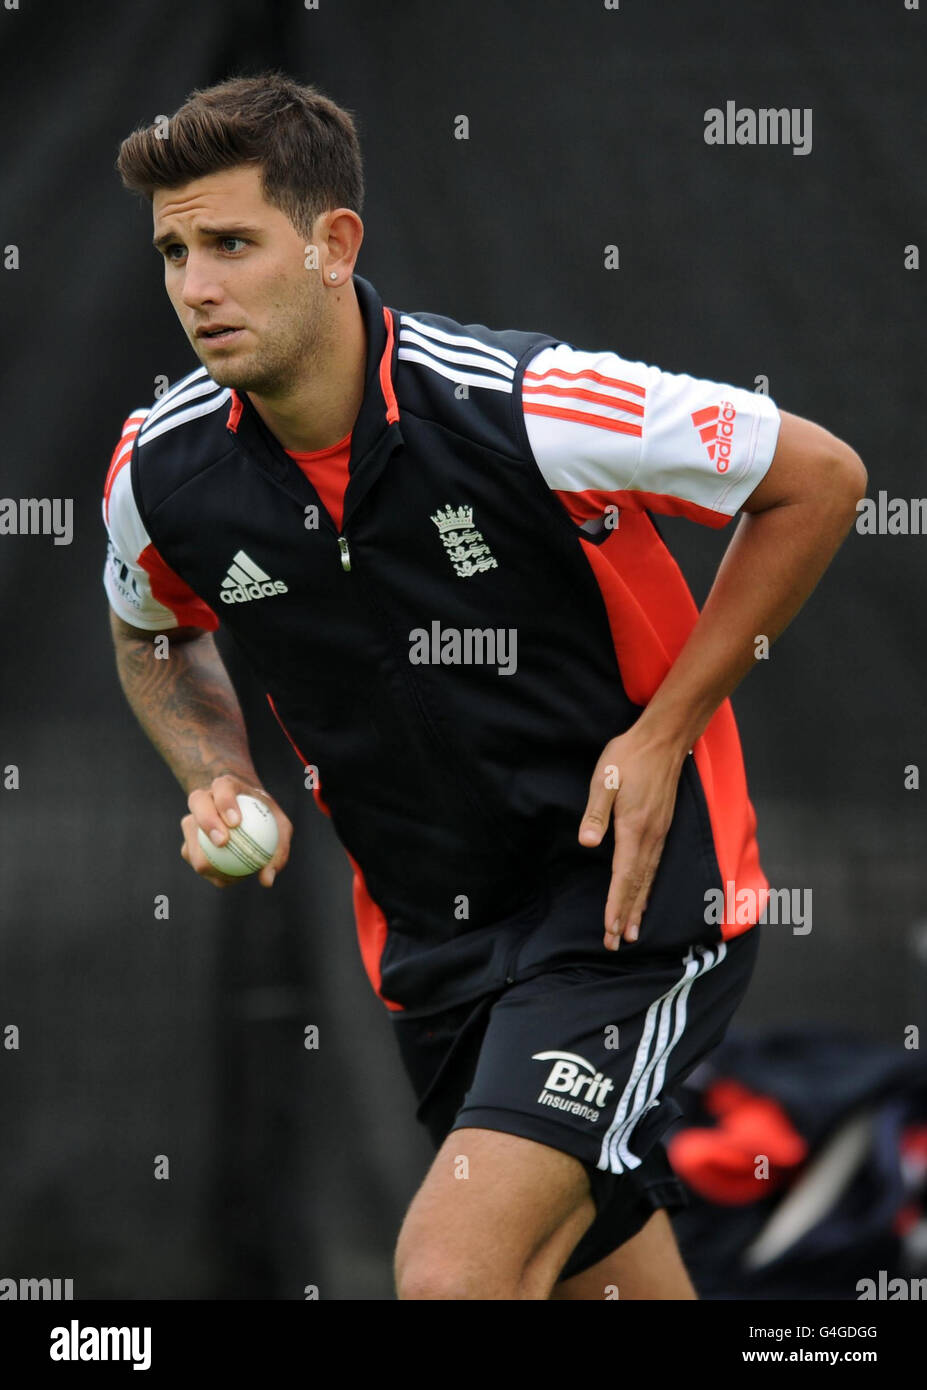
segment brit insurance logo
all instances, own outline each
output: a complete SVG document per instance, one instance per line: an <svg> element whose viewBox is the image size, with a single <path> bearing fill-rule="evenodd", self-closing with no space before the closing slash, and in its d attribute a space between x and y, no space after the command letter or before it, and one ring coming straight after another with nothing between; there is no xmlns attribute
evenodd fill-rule
<svg viewBox="0 0 927 1390"><path fill-rule="evenodd" d="M547 1051L532 1055L532 1059L553 1063L536 1102L571 1113L593 1122L598 1120L609 1092L614 1089L614 1083L580 1055L564 1051Z"/></svg>
<svg viewBox="0 0 927 1390"><path fill-rule="evenodd" d="M443 545L458 577L467 577L499 567L480 531L473 527L473 506L459 506L455 509L448 503L443 510L431 515L431 519L438 529Z"/></svg>
<svg viewBox="0 0 927 1390"><path fill-rule="evenodd" d="M239 550L235 555L220 588L220 600L227 604L248 602L289 592L287 586L282 580L272 580L243 550Z"/></svg>
<svg viewBox="0 0 927 1390"><path fill-rule="evenodd" d="M725 400L718 405L705 408L691 413L691 420L697 430L710 458L720 474L726 472L730 465L734 427L737 412L733 404Z"/></svg>

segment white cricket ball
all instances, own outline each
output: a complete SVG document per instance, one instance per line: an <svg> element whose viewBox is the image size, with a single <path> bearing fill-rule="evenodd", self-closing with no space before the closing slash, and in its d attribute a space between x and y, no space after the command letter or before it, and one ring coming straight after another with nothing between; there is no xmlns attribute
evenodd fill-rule
<svg viewBox="0 0 927 1390"><path fill-rule="evenodd" d="M216 869L229 876L239 877L256 873L272 859L278 845L278 829L276 819L266 803L248 794L240 794L236 797L241 814L241 820L237 826L229 827L229 838L223 846L216 846L202 829L198 829L199 843L209 861Z"/></svg>

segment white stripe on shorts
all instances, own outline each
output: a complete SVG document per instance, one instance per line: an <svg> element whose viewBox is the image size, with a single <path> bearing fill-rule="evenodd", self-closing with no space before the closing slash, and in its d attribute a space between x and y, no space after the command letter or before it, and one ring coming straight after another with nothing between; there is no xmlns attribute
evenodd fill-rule
<svg viewBox="0 0 927 1390"><path fill-rule="evenodd" d="M633 1129L644 1113L657 1103L670 1055L685 1029L688 994L695 980L721 962L727 954L726 944L722 942L712 947L693 946L684 959L685 969L681 978L663 995L652 1003L648 1010L629 1079L617 1104L614 1118L603 1139L597 1168L618 1174L639 1166L642 1160L629 1150L628 1145Z"/></svg>

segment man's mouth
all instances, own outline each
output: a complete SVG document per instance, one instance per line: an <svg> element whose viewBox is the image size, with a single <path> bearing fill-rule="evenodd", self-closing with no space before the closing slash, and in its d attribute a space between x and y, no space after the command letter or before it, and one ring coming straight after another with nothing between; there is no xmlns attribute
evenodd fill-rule
<svg viewBox="0 0 927 1390"><path fill-rule="evenodd" d="M214 344L221 345L232 341L242 330L238 328L226 325L215 325L211 327L202 327L196 330L196 337L199 342L208 341Z"/></svg>

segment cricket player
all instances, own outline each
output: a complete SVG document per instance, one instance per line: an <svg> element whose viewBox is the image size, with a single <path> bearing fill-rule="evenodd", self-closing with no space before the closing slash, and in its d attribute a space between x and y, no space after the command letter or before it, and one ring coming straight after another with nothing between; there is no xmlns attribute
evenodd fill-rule
<svg viewBox="0 0 927 1390"><path fill-rule="evenodd" d="M136 129L119 148L123 184L149 201L167 293L199 364L151 404L128 413L106 477L103 509L109 540L105 577L119 677L130 706L188 796L181 854L199 876L225 885L198 844L198 829L222 845L238 818L236 793L260 795L278 820L279 847L259 879L268 888L289 858L292 823L253 765L244 720L212 634L222 624L259 680L321 810L329 816L352 865L360 954L383 1005L437 1154L403 1221L394 1258L399 1299L694 1299L668 1214L685 1199L661 1140L681 1111L673 1092L722 1037L751 979L766 882L730 694L809 596L853 523L867 474L855 451L823 427L783 411L766 395L641 363L616 323L611 344L578 346L541 331L501 329L388 305L356 268L364 233L362 160L353 116L315 88L271 72L195 91L163 128ZM657 526L661 513L719 528L740 517L700 614Z"/></svg>

